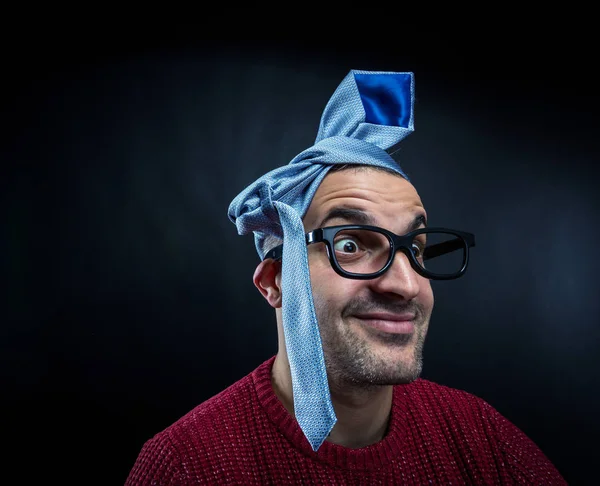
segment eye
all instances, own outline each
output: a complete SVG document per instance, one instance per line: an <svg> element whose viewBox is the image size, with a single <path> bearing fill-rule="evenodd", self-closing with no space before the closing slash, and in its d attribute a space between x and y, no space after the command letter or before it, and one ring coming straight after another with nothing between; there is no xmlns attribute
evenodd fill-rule
<svg viewBox="0 0 600 486"><path fill-rule="evenodd" d="M421 258L423 255L423 246L421 243L417 242L413 242L412 247L412 251L415 257L417 258Z"/></svg>
<svg viewBox="0 0 600 486"><path fill-rule="evenodd" d="M354 253L358 251L359 247L357 243L352 239L348 237L337 240L334 245L334 248L336 252L350 253Z"/></svg>

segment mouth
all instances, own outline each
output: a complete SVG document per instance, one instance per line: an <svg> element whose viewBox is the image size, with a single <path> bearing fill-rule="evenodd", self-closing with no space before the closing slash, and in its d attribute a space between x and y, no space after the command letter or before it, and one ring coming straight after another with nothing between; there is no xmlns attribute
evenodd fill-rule
<svg viewBox="0 0 600 486"><path fill-rule="evenodd" d="M363 324L372 328L391 334L405 334L405 335L414 333L415 325L416 315L412 313L404 313L400 314L382 313L375 313L357 314L354 317Z"/></svg>

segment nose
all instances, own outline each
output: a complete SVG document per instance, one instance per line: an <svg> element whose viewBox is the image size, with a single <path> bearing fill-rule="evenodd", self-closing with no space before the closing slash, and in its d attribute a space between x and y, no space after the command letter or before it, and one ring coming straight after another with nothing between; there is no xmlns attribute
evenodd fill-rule
<svg viewBox="0 0 600 486"><path fill-rule="evenodd" d="M420 290L421 277L417 274L411 266L407 256L402 252L398 250L391 265L385 273L379 277L370 280L372 289L379 293L385 293L398 295L407 301L413 299L419 294Z"/></svg>

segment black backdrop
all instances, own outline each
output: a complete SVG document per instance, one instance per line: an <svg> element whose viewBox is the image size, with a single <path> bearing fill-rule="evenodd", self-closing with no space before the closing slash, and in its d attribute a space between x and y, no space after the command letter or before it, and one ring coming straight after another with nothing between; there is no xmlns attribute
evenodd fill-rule
<svg viewBox="0 0 600 486"><path fill-rule="evenodd" d="M122 484L144 441L195 406L238 379L276 352L275 315L252 285L252 273L258 261L251 236L240 237L225 213L232 198L261 174L288 161L313 142L323 106L349 69L415 71L416 84L415 131L403 143L400 161L421 194L432 223L474 232L478 241L467 276L451 283L434 283L436 303L425 351L424 377L483 397L522 429L541 447L572 485L594 483L598 446L600 396L597 390L599 362L598 231L598 97L591 62L568 51L543 58L537 48L479 52L441 41L424 55L394 43L383 49L348 47L347 43L245 42L98 42L79 45L74 39L58 44L38 43L5 59L2 146L2 259L5 284L1 349L7 474L14 474L22 485L39 476L75 484Z"/></svg>

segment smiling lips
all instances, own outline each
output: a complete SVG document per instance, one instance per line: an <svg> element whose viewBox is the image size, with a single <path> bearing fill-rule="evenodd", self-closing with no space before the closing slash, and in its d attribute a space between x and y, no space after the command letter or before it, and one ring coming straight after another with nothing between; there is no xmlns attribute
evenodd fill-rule
<svg viewBox="0 0 600 486"><path fill-rule="evenodd" d="M410 334L414 332L415 326L414 322L416 317L415 313L408 313L396 314L381 312L356 315L354 316L363 323L381 331L393 334Z"/></svg>

